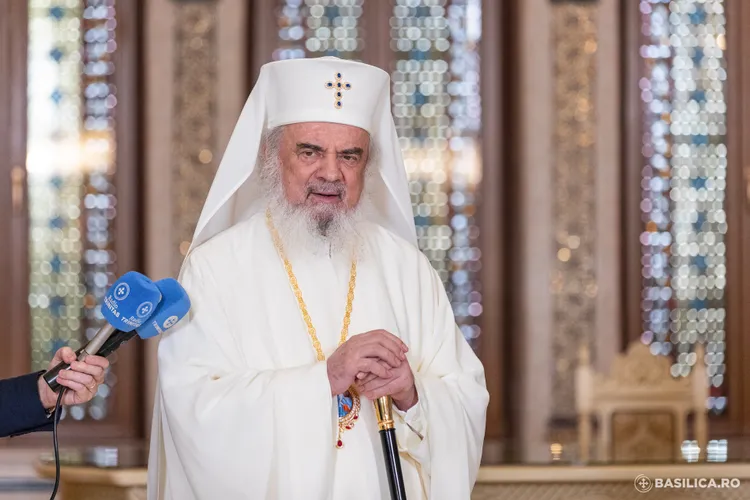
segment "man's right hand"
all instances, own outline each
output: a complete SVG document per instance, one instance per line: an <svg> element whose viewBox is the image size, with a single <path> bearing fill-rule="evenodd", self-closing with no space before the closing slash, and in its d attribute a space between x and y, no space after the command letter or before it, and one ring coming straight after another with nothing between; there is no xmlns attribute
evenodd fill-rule
<svg viewBox="0 0 750 500"><path fill-rule="evenodd" d="M62 386L68 389L64 395L61 403L66 406L80 404L90 401L97 392L98 387L104 383L105 372L109 365L109 361L105 358L98 356L87 356L83 361L79 362L75 353L70 347L62 347L55 354L48 366L49 371L63 361L71 366L69 370L61 370L58 375L57 382ZM56 405L58 394L52 391L41 375L38 380L38 387L40 399L45 409L53 409Z"/></svg>
<svg viewBox="0 0 750 500"><path fill-rule="evenodd" d="M353 336L339 347L327 360L327 369L332 395L344 394L355 381L357 374L367 372L372 373L382 378L388 378L392 375L389 368L398 368L406 359L405 354L409 349L399 338L383 330L374 330L369 332Z"/></svg>

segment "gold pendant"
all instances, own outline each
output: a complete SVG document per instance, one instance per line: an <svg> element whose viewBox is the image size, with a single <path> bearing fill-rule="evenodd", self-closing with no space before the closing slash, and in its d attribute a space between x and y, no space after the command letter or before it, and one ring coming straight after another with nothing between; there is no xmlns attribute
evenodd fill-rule
<svg viewBox="0 0 750 500"><path fill-rule="evenodd" d="M343 433L347 430L351 430L358 419L361 403L359 395L353 387L350 387L348 391L342 395L337 395L338 407L338 433L336 447L339 449L343 447Z"/></svg>

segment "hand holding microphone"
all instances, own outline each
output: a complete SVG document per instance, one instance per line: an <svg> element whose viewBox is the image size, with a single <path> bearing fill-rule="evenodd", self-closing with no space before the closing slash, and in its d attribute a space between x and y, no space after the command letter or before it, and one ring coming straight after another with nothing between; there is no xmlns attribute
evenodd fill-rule
<svg viewBox="0 0 750 500"><path fill-rule="evenodd" d="M92 343L76 352L79 356L86 352L93 358L103 359L107 357L136 335L143 339L154 337L166 331L175 325L189 312L191 305L188 295L181 285L175 280L171 278L166 278L153 283L159 292L161 300L147 319L136 329L125 329L119 328L113 332L99 345L97 352L88 352L91 347ZM60 385L57 381L58 373L67 367L66 363L60 363L43 376L54 392L59 391Z"/></svg>
<svg viewBox="0 0 750 500"><path fill-rule="evenodd" d="M47 369L52 369L57 365L70 366L69 370L58 371L57 384L68 389L63 397L61 403L66 406L82 404L91 400L104 380L106 370L109 366L109 361L103 357L90 355L83 361L77 361L77 354L69 347L62 347L56 352ZM58 394L50 388L43 377L38 378L38 389L41 402L44 408L49 410L55 407Z"/></svg>
<svg viewBox="0 0 750 500"><path fill-rule="evenodd" d="M161 293L156 285L147 277L137 272L128 272L116 281L109 289L101 305L101 310L106 323L89 342L88 344L76 353L78 361L84 361L87 356L96 354L102 346L116 330L129 332L140 326L151 317L162 298ZM42 376L52 391L58 392L62 386L56 380L61 369L70 369L70 364L63 362L50 370Z"/></svg>

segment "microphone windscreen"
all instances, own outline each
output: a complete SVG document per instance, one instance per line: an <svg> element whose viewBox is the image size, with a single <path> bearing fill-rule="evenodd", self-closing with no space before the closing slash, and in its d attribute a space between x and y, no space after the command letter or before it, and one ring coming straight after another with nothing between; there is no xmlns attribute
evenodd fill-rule
<svg viewBox="0 0 750 500"><path fill-rule="evenodd" d="M131 271L120 277L109 289L101 305L101 311L107 322L118 330L125 332L129 332L139 327L152 316L161 299L161 293L158 287L147 277L139 273Z"/></svg>
<svg viewBox="0 0 750 500"><path fill-rule="evenodd" d="M167 278L154 282L162 294L162 299L151 318L136 330L138 334L143 339L154 337L169 329L179 322L190 311L191 303L187 293L177 280L171 278Z"/></svg>

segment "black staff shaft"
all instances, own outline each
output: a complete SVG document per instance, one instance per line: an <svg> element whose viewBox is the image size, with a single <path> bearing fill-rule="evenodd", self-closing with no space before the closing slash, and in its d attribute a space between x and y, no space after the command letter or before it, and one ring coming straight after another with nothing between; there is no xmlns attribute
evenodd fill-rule
<svg viewBox="0 0 750 500"><path fill-rule="evenodd" d="M379 431L381 438L386 468L392 500L406 500L405 488L396 438L395 429L388 429Z"/></svg>
<svg viewBox="0 0 750 500"><path fill-rule="evenodd" d="M398 449L395 427L392 416L392 405L391 398L386 396L378 399L374 402L380 431L381 441L383 448L384 457L390 490L392 500L406 500L406 495L405 488Z"/></svg>

